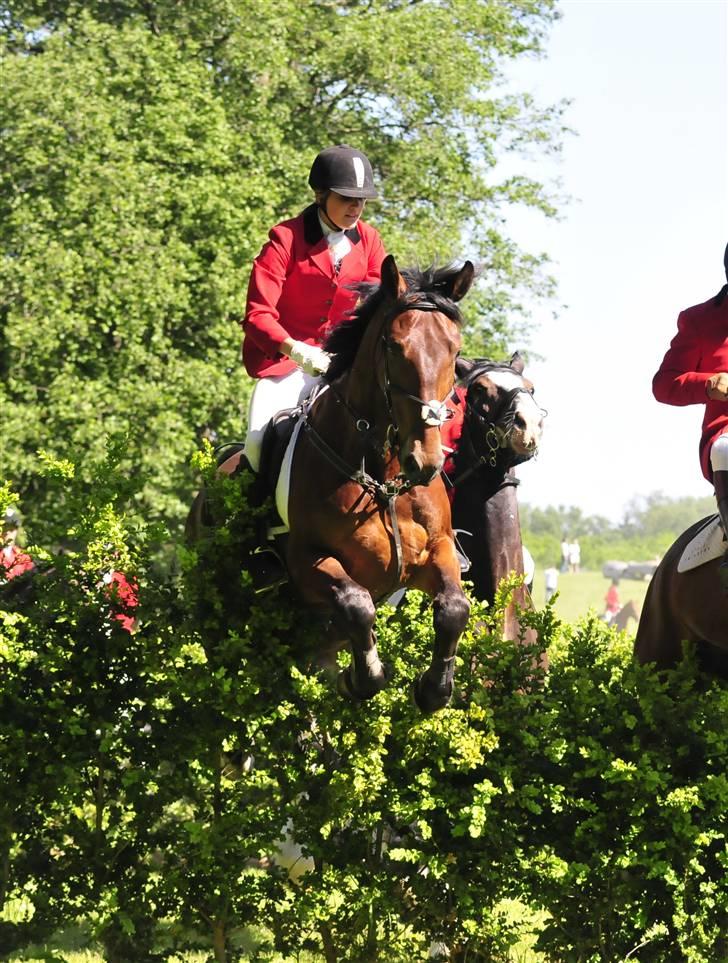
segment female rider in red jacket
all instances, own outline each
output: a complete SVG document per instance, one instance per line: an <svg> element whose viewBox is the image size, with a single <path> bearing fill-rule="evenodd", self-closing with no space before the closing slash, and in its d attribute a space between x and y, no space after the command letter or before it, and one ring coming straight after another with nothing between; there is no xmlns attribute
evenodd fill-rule
<svg viewBox="0 0 728 963"><path fill-rule="evenodd" d="M253 262L244 321L243 359L247 372L258 381L250 400L245 455L254 472L259 469L261 444L266 424L277 411L292 407L309 393L318 376L326 370L329 358L319 345L330 328L339 323L356 304L358 295L349 288L358 282L378 282L385 251L377 230L360 220L367 199L377 197L370 162L364 154L344 144L322 150L314 160L308 180L315 193L315 202L296 217L278 224L270 231L269 239Z"/></svg>
<svg viewBox="0 0 728 963"><path fill-rule="evenodd" d="M674 405L705 404L699 452L703 474L714 486L720 516L724 531L728 531L728 283L718 293L705 302L683 310L678 317L678 330L653 381L653 394L658 401ZM721 583L728 590L728 550L720 566ZM724 254L724 267L728 280L728 245Z"/></svg>

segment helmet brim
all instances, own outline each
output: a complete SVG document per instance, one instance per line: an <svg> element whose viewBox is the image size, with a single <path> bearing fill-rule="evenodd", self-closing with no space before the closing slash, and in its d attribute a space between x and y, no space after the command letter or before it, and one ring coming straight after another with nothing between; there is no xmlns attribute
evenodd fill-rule
<svg viewBox="0 0 728 963"><path fill-rule="evenodd" d="M373 189L361 188L356 188L349 185L343 186L339 186L331 185L328 189L342 196L360 199L375 199L379 196L377 191Z"/></svg>

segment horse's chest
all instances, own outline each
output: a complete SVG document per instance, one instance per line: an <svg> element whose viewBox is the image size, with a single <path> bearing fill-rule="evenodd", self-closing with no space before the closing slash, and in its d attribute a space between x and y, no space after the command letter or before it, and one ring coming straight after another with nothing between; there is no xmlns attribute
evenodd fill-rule
<svg viewBox="0 0 728 963"><path fill-rule="evenodd" d="M363 562L386 569L398 563L398 555L401 555L403 563L409 566L421 563L427 548L428 537L426 527L413 517L411 507L405 499L396 499L393 507L361 489L357 492L354 485L351 491L340 491L335 498L325 499L308 515L308 524L323 535L330 552L353 566Z"/></svg>

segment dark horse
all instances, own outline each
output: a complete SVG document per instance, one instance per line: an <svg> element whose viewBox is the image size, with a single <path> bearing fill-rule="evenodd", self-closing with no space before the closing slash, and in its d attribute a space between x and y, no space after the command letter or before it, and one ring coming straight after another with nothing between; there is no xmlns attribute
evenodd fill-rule
<svg viewBox="0 0 728 963"><path fill-rule="evenodd" d="M533 457L541 440L544 412L535 402L533 384L523 376L524 365L521 356L516 352L508 363L503 364L484 359L473 360L458 359L456 370L462 386L459 400L464 406L463 428L448 478L454 489L452 508L453 526L472 566L467 576L473 583L476 598L492 603L500 581L512 573L523 574L523 554L516 492L518 483L513 468ZM515 610L532 606L526 586L517 589L505 615L504 636L513 639L519 637L520 630Z"/></svg>
<svg viewBox="0 0 728 963"><path fill-rule="evenodd" d="M290 580L303 603L329 617L331 630L319 653L321 664L331 664L337 651L349 643L352 653L351 666L339 675L339 690L356 701L371 698L386 684L385 671L378 654L373 629L376 604L404 585L419 589L434 599L434 648L430 665L414 685L415 698L422 711L432 712L447 705L452 695L454 659L458 640L467 622L470 606L462 589L446 491L440 473L444 458L439 434L455 375L455 360L460 347L460 314L456 304L473 283L474 271L469 261L460 269L399 272L392 255L383 261L380 286L370 293L350 318L332 330L323 347L333 356L324 387L307 406L293 456L287 509L289 530L283 549Z"/></svg>
<svg viewBox="0 0 728 963"><path fill-rule="evenodd" d="M703 519L684 531L668 550L656 569L647 591L636 634L634 651L639 663L653 662L661 669L673 668L683 656L682 642L695 643L699 663L706 670L728 678L728 599L722 592L718 569L723 555L688 571L678 572L678 563L686 546L710 519Z"/></svg>

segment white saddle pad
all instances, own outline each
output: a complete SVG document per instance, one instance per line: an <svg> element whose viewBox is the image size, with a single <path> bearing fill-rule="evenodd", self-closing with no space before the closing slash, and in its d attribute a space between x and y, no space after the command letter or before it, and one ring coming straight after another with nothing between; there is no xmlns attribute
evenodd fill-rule
<svg viewBox="0 0 728 963"><path fill-rule="evenodd" d="M288 505L290 486L292 460L298 438L304 423L304 416L299 417L287 446L276 485L275 496L276 507L283 524L268 532L269 537L286 532L290 530L289 524Z"/></svg>
<svg viewBox="0 0 728 963"><path fill-rule="evenodd" d="M271 539L277 535L290 531L289 520L289 498L292 462L295 449L300 432L304 424L304 418L303 413L298 419L290 439L282 462L279 476L276 484L275 495L276 508L283 524L273 529L269 529L268 536ZM311 396L311 406L328 389L328 385L321 385L314 389L315 393Z"/></svg>
<svg viewBox="0 0 728 963"><path fill-rule="evenodd" d="M677 570L679 574L689 571L717 558L722 557L727 547L719 516L715 514L692 539L685 548L678 563Z"/></svg>

